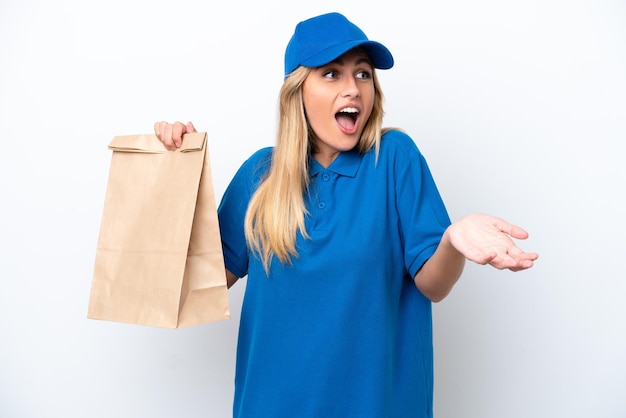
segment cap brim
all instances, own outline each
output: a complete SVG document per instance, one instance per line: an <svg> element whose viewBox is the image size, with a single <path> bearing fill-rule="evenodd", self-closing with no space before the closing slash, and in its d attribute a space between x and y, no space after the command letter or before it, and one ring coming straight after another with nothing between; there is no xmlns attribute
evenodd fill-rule
<svg viewBox="0 0 626 418"><path fill-rule="evenodd" d="M372 65L378 69L389 69L393 67L394 63L393 57L389 50L383 45L377 42L368 40L358 40L345 42L338 44L326 49L315 55L302 60L301 65L308 67L319 67L331 62L345 53L357 47L363 47L366 51L372 61Z"/></svg>

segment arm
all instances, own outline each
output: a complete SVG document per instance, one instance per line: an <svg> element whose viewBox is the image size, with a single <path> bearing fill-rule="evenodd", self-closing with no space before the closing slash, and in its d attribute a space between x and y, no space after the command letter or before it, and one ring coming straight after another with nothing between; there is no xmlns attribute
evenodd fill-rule
<svg viewBox="0 0 626 418"><path fill-rule="evenodd" d="M454 248L450 242L449 235L450 226L445 232L434 254L427 260L414 277L415 286L429 299L434 302L438 302L444 299L449 293L454 285L460 277L463 271L465 263L465 257Z"/></svg>
<svg viewBox="0 0 626 418"><path fill-rule="evenodd" d="M483 214L473 214L465 217L449 226L444 233L438 247L433 255L422 267L414 277L415 284L424 295L434 302L438 302L447 296L463 271L465 259L484 265L489 264L498 269L508 269L512 271L518 271L531 268L538 257L538 253L527 253L517 247L511 238L525 239L529 236L526 231L501 219Z"/></svg>
<svg viewBox="0 0 626 418"><path fill-rule="evenodd" d="M239 278L227 268L226 269L227 287L230 288L234 285Z"/></svg>

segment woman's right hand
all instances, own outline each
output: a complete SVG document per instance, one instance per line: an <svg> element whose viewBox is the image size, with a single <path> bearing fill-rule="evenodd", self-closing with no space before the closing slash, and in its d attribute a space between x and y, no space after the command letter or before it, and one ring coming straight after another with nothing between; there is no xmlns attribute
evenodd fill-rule
<svg viewBox="0 0 626 418"><path fill-rule="evenodd" d="M185 133L191 133L196 132L196 130L192 123L188 122L186 125L181 122L176 122L172 124L164 121L154 123L154 130L157 137L164 145L169 150L174 150L180 147L182 143L182 138Z"/></svg>

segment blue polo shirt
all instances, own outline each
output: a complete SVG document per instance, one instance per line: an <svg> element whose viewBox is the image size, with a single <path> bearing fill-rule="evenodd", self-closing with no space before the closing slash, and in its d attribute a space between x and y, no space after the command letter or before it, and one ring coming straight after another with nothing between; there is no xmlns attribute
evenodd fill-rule
<svg viewBox="0 0 626 418"><path fill-rule="evenodd" d="M311 239L297 238L298 257L288 266L273 260L269 276L265 274L261 261L249 253L243 233L243 221L249 200L271 163L271 147L258 151L243 164L226 190L219 208L219 215L226 267L240 278L248 275L240 322L235 382L234 417L241 418L369 418L432 417L433 364L431 302L420 293L413 282L414 275L435 250L450 220L425 160L410 137L399 131L390 131L383 136L377 162L374 150L362 155L355 151L341 153L327 169L310 159L310 186L305 198L307 208L306 229Z"/></svg>

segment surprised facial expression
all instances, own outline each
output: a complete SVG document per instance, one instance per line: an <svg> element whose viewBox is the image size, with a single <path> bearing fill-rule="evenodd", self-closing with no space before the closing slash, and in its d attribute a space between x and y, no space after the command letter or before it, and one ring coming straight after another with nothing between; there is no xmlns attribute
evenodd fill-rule
<svg viewBox="0 0 626 418"><path fill-rule="evenodd" d="M328 167L340 152L350 150L355 147L372 112L375 94L373 79L373 67L367 54L359 49L347 52L332 62L317 68L310 72L303 85L303 99L307 119L317 138L313 157L324 166Z"/></svg>

